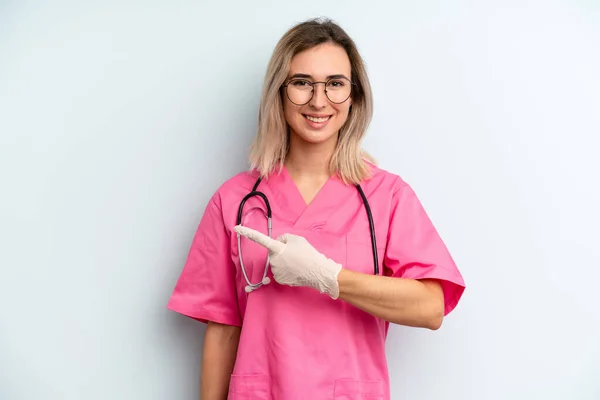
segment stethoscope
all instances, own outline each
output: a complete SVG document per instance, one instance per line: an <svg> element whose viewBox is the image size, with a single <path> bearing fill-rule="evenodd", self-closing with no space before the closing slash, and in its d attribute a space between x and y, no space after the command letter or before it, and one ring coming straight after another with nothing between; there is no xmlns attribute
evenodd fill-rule
<svg viewBox="0 0 600 400"><path fill-rule="evenodd" d="M251 192L244 197L240 203L237 216L236 225L242 225L242 220L243 208L247 200L255 196L262 198L266 206L266 214L267 220L268 236L272 238L272 210L267 196L263 193L256 190L261 181L260 176L255 183ZM248 293L270 283L270 279L267 277L269 266L269 255L267 258L262 278L260 282L256 283L251 282L247 274L243 259L241 245L241 235L237 232L237 239L238 251L241 269L247 284L244 290ZM376 240L374 224L370 207L366 197L360 185L358 183L356 187L362 199L365 208L369 222L375 275L379 275L379 267Z"/></svg>

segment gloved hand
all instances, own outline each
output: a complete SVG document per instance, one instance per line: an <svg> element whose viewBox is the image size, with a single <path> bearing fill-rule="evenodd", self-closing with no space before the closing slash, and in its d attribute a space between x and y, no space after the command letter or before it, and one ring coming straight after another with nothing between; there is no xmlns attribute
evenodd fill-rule
<svg viewBox="0 0 600 400"><path fill-rule="evenodd" d="M285 234L275 240L270 237L250 228L238 225L233 229L239 234L263 246L269 251L270 263L274 278L278 283L291 286L302 286L311 287L322 293L326 293L333 299L337 299L339 295L339 288L337 278L342 266L317 251L304 237L290 234Z"/></svg>

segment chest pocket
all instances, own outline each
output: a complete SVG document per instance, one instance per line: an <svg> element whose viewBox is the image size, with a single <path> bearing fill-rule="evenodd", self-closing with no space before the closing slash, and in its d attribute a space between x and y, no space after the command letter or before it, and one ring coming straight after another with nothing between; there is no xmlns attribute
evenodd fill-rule
<svg viewBox="0 0 600 400"><path fill-rule="evenodd" d="M345 267L351 270L372 275L375 271L374 266L374 259L370 231L369 229L365 229L364 232L351 232L346 235L346 262ZM379 274L383 275L383 261L385 253L385 249L386 237L384 233L380 231L376 231L376 244L379 270Z"/></svg>
<svg viewBox="0 0 600 400"><path fill-rule="evenodd" d="M346 240L338 235L321 231L297 231L291 233L305 237L307 240L315 249L334 261L343 265L345 265L347 261L346 246Z"/></svg>

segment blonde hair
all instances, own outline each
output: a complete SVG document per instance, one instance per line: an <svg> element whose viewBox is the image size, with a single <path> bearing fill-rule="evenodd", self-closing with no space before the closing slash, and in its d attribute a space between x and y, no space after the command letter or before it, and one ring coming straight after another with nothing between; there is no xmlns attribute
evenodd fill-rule
<svg viewBox="0 0 600 400"><path fill-rule="evenodd" d="M281 88L287 78L292 57L303 51L325 43L334 43L344 48L350 60L351 68L351 80L355 83L352 94L352 104L347 120L339 131L338 143L330 161L330 173L337 173L345 183L357 184L370 176L371 171L365 159L375 164L375 160L359 146L362 141L372 117L373 109L372 92L364 63L354 42L340 26L327 19L312 19L296 25L286 32L277 44L268 65L261 96L258 117L258 130L250 152L250 167L256 169L262 177L266 177L276 170L282 168L289 148L289 135L288 126L284 115Z"/></svg>

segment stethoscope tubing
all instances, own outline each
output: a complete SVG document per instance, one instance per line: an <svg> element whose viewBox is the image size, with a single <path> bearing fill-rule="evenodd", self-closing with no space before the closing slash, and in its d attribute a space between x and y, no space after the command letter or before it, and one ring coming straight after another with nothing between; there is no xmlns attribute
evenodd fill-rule
<svg viewBox="0 0 600 400"><path fill-rule="evenodd" d="M242 225L242 220L243 208L246 202L251 198L257 196L263 200L267 209L266 213L267 221L268 236L272 238L272 211L269 200L263 192L256 191L262 179L259 176L251 192L244 196L239 206L236 221L236 225ZM367 215L369 223L374 266L374 274L379 276L379 265L375 231L371 208L361 186L357 183L356 187L362 199ZM241 246L241 235L237 232L237 242L240 265L244 278L247 283L245 290L248 294L271 281L267 276L268 274L270 258L267 256L265 267L261 281L256 283L252 283L249 278L243 261Z"/></svg>

